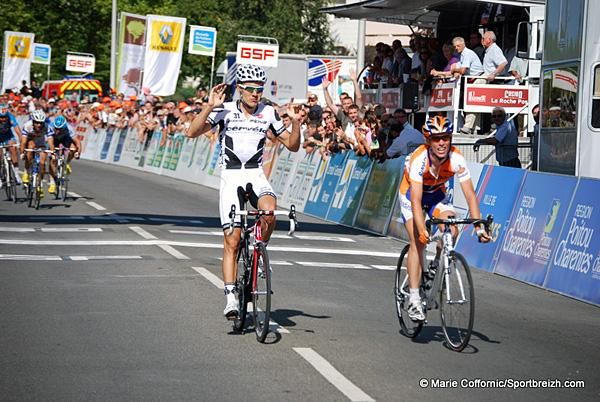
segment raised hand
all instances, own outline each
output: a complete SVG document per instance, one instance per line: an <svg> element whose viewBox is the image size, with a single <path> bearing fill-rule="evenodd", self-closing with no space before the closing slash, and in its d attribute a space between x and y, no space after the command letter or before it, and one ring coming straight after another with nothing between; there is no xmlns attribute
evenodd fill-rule
<svg viewBox="0 0 600 402"><path fill-rule="evenodd" d="M209 107L213 107L219 105L223 103L225 99L225 91L228 84L222 83L218 84L211 89L209 93L208 101L207 103Z"/></svg>

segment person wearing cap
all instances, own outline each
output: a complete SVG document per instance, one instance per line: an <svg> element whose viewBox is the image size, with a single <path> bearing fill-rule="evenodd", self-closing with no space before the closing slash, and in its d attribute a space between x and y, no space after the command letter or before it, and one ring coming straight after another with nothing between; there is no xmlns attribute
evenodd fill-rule
<svg viewBox="0 0 600 402"><path fill-rule="evenodd" d="M477 152L480 145L494 145L497 162L502 166L521 168L522 166L519 158L518 149L518 133L513 121L508 121L505 109L501 107L495 107L492 112L492 119L497 128L494 136L477 140L473 148Z"/></svg>
<svg viewBox="0 0 600 402"><path fill-rule="evenodd" d="M289 132L274 107L261 102L267 79L265 72L259 65L243 64L238 66L236 73L237 83L236 87L240 97L237 101L225 102L227 83L218 84L210 90L207 101L202 110L194 119L186 135L192 138L202 135L211 135L214 129L220 131L219 135L221 150L220 156L221 176L219 198L221 224L224 231L224 247L222 267L226 304L223 315L229 320L235 320L239 315L238 291L236 287L238 249L241 236L241 222L238 216L232 221L228 215L233 204L240 211L240 203L237 190L239 186L247 189L247 184L251 184L257 199L258 208L264 210L275 210L277 206L276 196L262 168L262 158L268 130L276 136L279 142L292 152L296 152L300 147L300 127L293 106L289 103L287 112L292 122ZM260 223L265 246L275 226L275 216L260 218Z"/></svg>
<svg viewBox="0 0 600 402"><path fill-rule="evenodd" d="M452 144L453 125L451 121L441 116L434 116L427 120L421 131L426 141L407 157L399 192L399 197L402 217L409 236L409 247L407 261L407 270L409 287L408 310L409 318L416 322L423 322L426 318L419 290L423 269L422 265L424 249L431 239L425 224L425 213L431 217L445 219L456 214L448 196L446 183L456 176L455 186L459 183L468 205L471 218L481 218L481 212L465 157ZM491 238L482 224L477 226L476 232L480 242L489 242ZM454 238L458 234L456 229L452 228Z"/></svg>

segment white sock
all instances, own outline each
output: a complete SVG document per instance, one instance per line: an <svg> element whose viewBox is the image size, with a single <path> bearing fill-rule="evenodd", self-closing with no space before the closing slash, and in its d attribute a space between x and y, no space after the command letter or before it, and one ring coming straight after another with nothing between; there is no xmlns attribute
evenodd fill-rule
<svg viewBox="0 0 600 402"><path fill-rule="evenodd" d="M414 289L413 288L409 288L409 300L412 302L417 302L421 300L418 288Z"/></svg>
<svg viewBox="0 0 600 402"><path fill-rule="evenodd" d="M227 298L234 297L235 297L235 293L234 292L236 287L235 284L225 284L224 287L224 292L227 297Z"/></svg>

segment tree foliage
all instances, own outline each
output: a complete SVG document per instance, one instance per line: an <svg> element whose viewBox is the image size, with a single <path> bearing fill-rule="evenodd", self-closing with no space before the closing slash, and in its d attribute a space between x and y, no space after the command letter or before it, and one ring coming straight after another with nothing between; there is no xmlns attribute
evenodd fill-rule
<svg viewBox="0 0 600 402"><path fill-rule="evenodd" d="M235 1L213 0L118 0L118 10L142 15L153 14L186 17L188 25L211 26L217 28L217 41L216 64L224 59L226 52L235 51L238 35L248 35L273 37L278 40L281 53L315 54L327 54L333 47L326 18L318 9L325 5L325 0L308 1L298 0L241 0ZM13 2L0 13L0 26L7 30L35 33L35 41L52 46L51 79L59 79L68 73L64 70L67 51L91 53L96 56L96 77L104 82L108 82L110 74L111 24L112 0L25 0ZM187 33L186 35L180 78L184 76L200 78L204 85L208 85L212 60L207 57L187 54ZM32 71L40 75L42 80L46 80L46 66L33 64Z"/></svg>

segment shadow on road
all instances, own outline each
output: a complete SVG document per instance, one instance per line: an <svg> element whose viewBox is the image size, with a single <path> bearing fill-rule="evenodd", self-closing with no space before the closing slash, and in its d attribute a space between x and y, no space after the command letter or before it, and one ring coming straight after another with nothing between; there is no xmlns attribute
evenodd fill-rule
<svg viewBox="0 0 600 402"><path fill-rule="evenodd" d="M428 344L431 342L438 342L443 344L446 348L451 349L446 344L446 339L443 330L441 326L424 326L419 335L411 340L415 343L422 344ZM473 330L469 344L461 353L471 354L478 353L479 349L473 345L474 340L480 340L487 343L500 344L500 341L491 339L486 335L480 332Z"/></svg>

